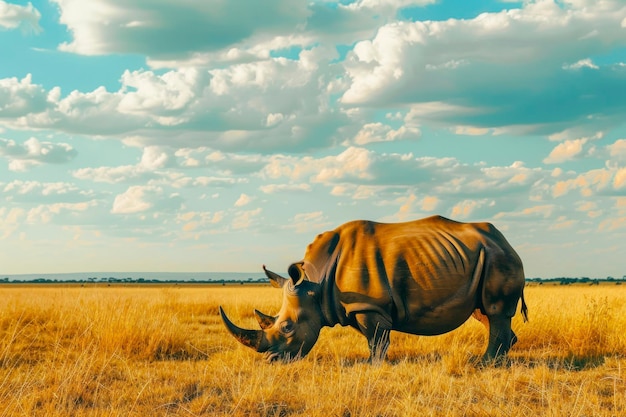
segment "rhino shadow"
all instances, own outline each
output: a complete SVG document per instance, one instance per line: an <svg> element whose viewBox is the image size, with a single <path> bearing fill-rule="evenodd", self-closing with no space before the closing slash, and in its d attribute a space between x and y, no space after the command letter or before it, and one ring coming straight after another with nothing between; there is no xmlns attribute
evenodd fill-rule
<svg viewBox="0 0 626 417"><path fill-rule="evenodd" d="M594 355L590 356L570 354L566 356L551 356L536 358L538 357L526 356L517 356L510 358L513 363L523 365L531 368L535 368L543 366L547 366L549 369L565 371L576 372L597 368L605 364L607 355Z"/></svg>

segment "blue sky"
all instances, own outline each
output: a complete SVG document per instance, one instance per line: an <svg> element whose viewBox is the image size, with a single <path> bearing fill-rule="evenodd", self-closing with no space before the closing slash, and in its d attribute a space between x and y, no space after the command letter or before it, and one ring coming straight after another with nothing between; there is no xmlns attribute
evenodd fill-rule
<svg viewBox="0 0 626 417"><path fill-rule="evenodd" d="M318 233L353 219L403 221L438 214L462 221L492 221L521 254L528 277L584 276L621 277L626 274L626 9L622 0L540 0L532 1L390 0L323 1L275 0L214 0L201 2L109 0L0 1L0 274L100 271L258 271L263 263L278 271L302 257L306 246Z"/></svg>

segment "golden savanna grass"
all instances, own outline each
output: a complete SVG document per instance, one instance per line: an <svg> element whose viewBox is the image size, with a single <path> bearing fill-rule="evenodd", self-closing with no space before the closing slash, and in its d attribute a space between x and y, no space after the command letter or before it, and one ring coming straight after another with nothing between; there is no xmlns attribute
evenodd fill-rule
<svg viewBox="0 0 626 417"><path fill-rule="evenodd" d="M206 285L150 286L63 286L0 285L0 416L446 416L626 416L626 286L527 286L526 297L530 310L530 323L523 323L518 315L512 323L520 341L510 352L510 360L504 366L483 368L475 363L486 347L487 331L472 319L455 331L438 337L420 337L393 333L387 362L377 366L367 365L367 341L353 329L337 327L323 330L313 351L301 361L288 364L266 364L258 354L238 344L225 330L218 315L218 305L223 305L232 319L242 326L256 328L253 308L274 314L280 307L281 292L268 286L220 286Z"/></svg>

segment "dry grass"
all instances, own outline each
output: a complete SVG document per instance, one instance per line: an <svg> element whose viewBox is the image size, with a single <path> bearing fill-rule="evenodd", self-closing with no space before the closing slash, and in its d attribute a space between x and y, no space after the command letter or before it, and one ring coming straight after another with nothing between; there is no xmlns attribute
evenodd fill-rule
<svg viewBox="0 0 626 417"><path fill-rule="evenodd" d="M231 317L242 326L255 327L253 307L269 313L279 310L281 299L280 292L269 287L230 286L22 286L0 285L0 416L343 416L626 416L626 286L532 286L525 291L532 319L529 324L516 317L513 326L521 341L511 350L509 364L499 367L480 368L474 363L486 347L486 330L472 319L455 332L436 337L419 337L393 333L388 362L378 366L366 365L367 349L365 339L350 328L324 329L314 350L301 362L267 365L259 355L239 345L222 327L216 308L222 303Z"/></svg>

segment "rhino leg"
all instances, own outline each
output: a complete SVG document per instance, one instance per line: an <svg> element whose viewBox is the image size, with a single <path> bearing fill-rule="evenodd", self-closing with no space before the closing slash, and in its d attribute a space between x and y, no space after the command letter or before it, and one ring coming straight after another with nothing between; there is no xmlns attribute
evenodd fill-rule
<svg viewBox="0 0 626 417"><path fill-rule="evenodd" d="M481 312L480 309L476 309L473 313L472 315L475 319L483 324L488 332L490 332L490 328L489 319L486 315ZM512 329L511 331L511 347L517 343L518 339L516 335Z"/></svg>
<svg viewBox="0 0 626 417"><path fill-rule="evenodd" d="M508 319L508 324L506 318L503 320L497 317L493 317L491 318L481 312L480 309L476 309L472 315L475 319L483 324L489 333L489 342L487 350L483 357L483 362L489 362L498 357L506 354L511 346L513 346L517 341L517 337L510 326L510 319Z"/></svg>
<svg viewBox="0 0 626 417"><path fill-rule="evenodd" d="M483 361L487 362L498 358L499 357L506 355L510 348L517 340L517 338L511 328L511 318L506 316L488 316L489 326L489 341L487 350L483 357Z"/></svg>
<svg viewBox="0 0 626 417"><path fill-rule="evenodd" d="M381 314L372 312L365 313L357 313L355 316L358 328L363 335L367 338L370 353L369 360L370 363L378 363L384 360L389 346L389 339L391 328L391 321L386 318Z"/></svg>

